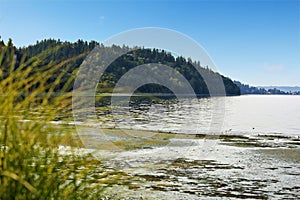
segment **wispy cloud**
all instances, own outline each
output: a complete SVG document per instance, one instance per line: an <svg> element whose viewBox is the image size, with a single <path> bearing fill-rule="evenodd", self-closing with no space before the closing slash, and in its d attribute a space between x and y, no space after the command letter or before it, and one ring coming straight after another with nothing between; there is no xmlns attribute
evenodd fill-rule
<svg viewBox="0 0 300 200"><path fill-rule="evenodd" d="M271 73L276 73L281 72L286 69L285 68L283 65L279 64L274 64L264 63L263 66L263 68L266 72Z"/></svg>
<svg viewBox="0 0 300 200"><path fill-rule="evenodd" d="M100 16L99 21L100 24L103 24L105 19L105 16Z"/></svg>

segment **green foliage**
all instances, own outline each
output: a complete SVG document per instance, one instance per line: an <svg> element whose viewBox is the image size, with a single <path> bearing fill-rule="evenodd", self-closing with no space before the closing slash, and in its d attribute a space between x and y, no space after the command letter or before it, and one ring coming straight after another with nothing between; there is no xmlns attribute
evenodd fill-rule
<svg viewBox="0 0 300 200"><path fill-rule="evenodd" d="M143 48L134 50L124 46L122 47L114 45L110 47L106 47L93 41L88 43L80 40L74 43L66 42L62 42L59 40L49 39L38 42L34 45L17 49L13 45L11 40L9 45L16 50L16 64L15 68L18 68L22 58L25 58L25 61L32 61L32 63L35 68L39 68L42 66L58 64L60 65L55 69L54 76L46 81L51 85L58 74L64 74L61 78L60 83L55 86L54 91L60 91L67 80L70 81L67 91L72 91L73 80L81 64L86 56L96 46L100 49L103 55L100 55L103 60L108 59L117 52L130 52L115 60L107 69L100 80L97 90L100 93L105 93L111 91L120 78L131 69L142 64L157 63L169 66L182 74L189 82L197 95L202 96L209 96L209 91L203 77L213 80L220 75L207 67L205 68L201 66L199 61L193 61L189 58L187 59L181 56L175 58L172 54L163 50L153 49L145 49ZM137 92L148 93L152 92L161 93L171 93L168 89L159 85L149 84L138 89ZM221 76L225 85L226 95L239 95L241 90L228 78ZM180 83L174 77L170 77L167 81L171 81L176 87L181 87ZM160 73L160 69L153 69L154 73ZM4 77L7 73L7 69L3 69ZM33 61L33 58L38 58L39 62ZM200 74L195 68L196 67L200 72Z"/></svg>
<svg viewBox="0 0 300 200"><path fill-rule="evenodd" d="M209 96L209 91L203 77L213 80L220 76L218 73L214 72L208 68L201 67L200 62L194 62L190 59L186 60L185 58L180 56L176 58L171 54L163 50L152 49L145 49L141 49L133 50L115 60L107 69L104 74L101 78L98 87L98 92L105 92L106 88L113 88L118 80L127 72L131 69L139 65L151 63L157 63L161 64L166 65L174 69L183 75L189 82L197 95L202 96ZM170 93L170 90L162 86L157 85L153 84L149 84L143 86L139 88L137 92L146 93ZM238 87L228 78L221 76L223 80L225 86L225 90L227 95L239 95L240 91ZM181 87L180 82L177 81L175 77L169 76L167 81L172 81L176 87ZM154 74L156 73L160 73L160 71L156 66L153 69ZM106 51L113 51L114 46L111 49L107 48ZM200 73L196 70L198 69Z"/></svg>
<svg viewBox="0 0 300 200"><path fill-rule="evenodd" d="M119 181L120 174L115 171L108 171L101 167L101 163L88 154L76 153L77 148L69 148L68 153L61 150L61 145L68 144L73 130L62 125L60 126L52 123L61 113L65 113L71 108L71 101L69 92L68 92L70 80L63 80L64 75L67 71L60 70L63 66L68 69L68 64L73 62L74 57L64 60L60 63L56 62L45 63L43 58L48 55L43 51L30 59L26 58L18 58L15 53L15 48L11 45L3 45L0 43L0 121L0 199L97 199L101 198L103 190L108 186L115 184ZM60 88L61 94L54 93L55 88ZM55 47L48 52L51 52L57 48Z"/></svg>
<svg viewBox="0 0 300 200"><path fill-rule="evenodd" d="M238 81L234 81L234 84L238 86L240 88L241 94L270 94L291 95L289 94L299 95L300 93L300 92L296 93L298 92L291 93L293 92L285 92L275 88L266 90L265 88L261 88L250 86L246 84L242 84L242 83Z"/></svg>

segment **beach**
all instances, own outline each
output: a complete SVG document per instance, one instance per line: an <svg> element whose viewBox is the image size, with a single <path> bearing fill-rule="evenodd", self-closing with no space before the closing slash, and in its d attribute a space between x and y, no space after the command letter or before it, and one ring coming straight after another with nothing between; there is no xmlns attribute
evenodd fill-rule
<svg viewBox="0 0 300 200"><path fill-rule="evenodd" d="M149 131L114 129L102 129L100 135L92 134L79 135L88 152L101 161L104 168L118 170L122 174L124 181L106 189L107 198L122 199L220 199L226 198L235 199L277 199L290 198L295 199L300 198L300 141L298 137L279 135L253 135L249 136L233 135L178 134Z"/></svg>

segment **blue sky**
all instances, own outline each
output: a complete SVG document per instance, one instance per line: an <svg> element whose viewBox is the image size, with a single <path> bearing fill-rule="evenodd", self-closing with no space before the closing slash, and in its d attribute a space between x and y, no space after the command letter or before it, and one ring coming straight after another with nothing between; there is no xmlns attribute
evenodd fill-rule
<svg viewBox="0 0 300 200"><path fill-rule="evenodd" d="M253 1L231 0L206 1L162 0L117 1L75 0L46 0L42 1L34 0L0 0L0 36L5 40L12 38L15 45L22 46L34 43L38 40L49 38L59 38L63 40L74 41L78 39L103 41L111 36L120 32L135 28L148 27L159 27L172 29L188 35L205 48L215 63L219 72L231 78L252 85L300 85L300 0L259 0Z"/></svg>

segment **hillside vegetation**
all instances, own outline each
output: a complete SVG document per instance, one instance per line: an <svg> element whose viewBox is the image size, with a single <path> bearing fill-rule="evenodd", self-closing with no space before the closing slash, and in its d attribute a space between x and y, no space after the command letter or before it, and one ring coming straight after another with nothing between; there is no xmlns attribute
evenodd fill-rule
<svg viewBox="0 0 300 200"><path fill-rule="evenodd" d="M242 95L253 94L257 94L261 95L265 94L270 95L300 95L300 91L295 90L295 91L288 90L284 91L279 88L275 87L271 87L271 86L263 88L264 87L258 87L250 86L246 84L244 84L238 81L234 81L234 85L235 84L240 88L240 92ZM292 88L290 87L285 87L288 88ZM297 88L296 86L295 89Z"/></svg>
<svg viewBox="0 0 300 200"><path fill-rule="evenodd" d="M203 76L208 77L211 79L221 76L225 87L226 95L240 95L240 89L232 81L232 80L213 71L208 66L204 68L201 66L199 61L193 61L189 58L185 58L181 56L175 57L170 53L163 50L139 48L134 50L124 46L116 46L106 47L94 41L88 42L80 40L74 43L51 39L39 41L35 44L26 47L18 48L14 46L10 39L7 44L0 40L0 46L4 47L7 46L10 52L14 51L16 55L16 60L14 68L17 69L21 62L27 62L35 71L44 70L49 70L53 78L49 78L45 84L51 85L54 81L58 82L53 90L56 92L72 90L73 83L79 68L81 64L88 54L97 46L106 55L101 55L103 59L109 54L119 50L130 52L115 60L107 69L100 79L97 90L100 93L107 92L111 92L118 80L127 72L137 66L149 63L158 63L169 66L182 74L188 81L197 95L202 96L209 96L209 92ZM171 91L163 86L152 84L148 84L139 88L137 92L147 93L151 92L160 93L170 93ZM4 77L8 76L8 69L3 68L4 64L0 66ZM200 75L194 66L198 68L202 75ZM5 54L3 63L7 62ZM167 77L172 81L175 77ZM43 66L50 66L47 68L40 68ZM56 66L55 71L51 66ZM57 76L61 77L57 81ZM36 86L32 85L33 89Z"/></svg>
<svg viewBox="0 0 300 200"><path fill-rule="evenodd" d="M68 59L47 62L48 57L57 49L63 49L63 44L48 50L36 49L37 56L26 57L23 49L16 49L10 41L7 46L1 43L0 52L0 134L0 199L50 199L99 199L104 198L103 191L107 186L120 183L121 173L114 170L103 169L101 162L87 153L80 153L78 147L81 141L73 142L72 135L75 131L73 126L68 125L67 118L64 125L52 123L63 113L71 109L69 86L71 82L66 78L73 73L67 74L62 70L73 67L72 63L82 60L84 54L75 55ZM61 95L53 95L54 89L60 89Z"/></svg>

